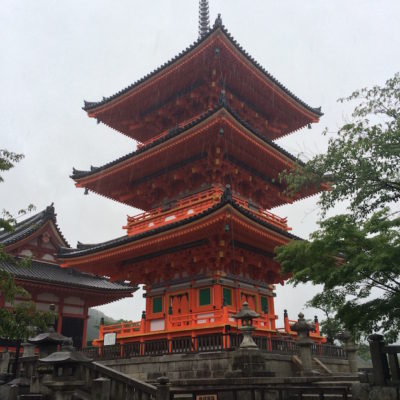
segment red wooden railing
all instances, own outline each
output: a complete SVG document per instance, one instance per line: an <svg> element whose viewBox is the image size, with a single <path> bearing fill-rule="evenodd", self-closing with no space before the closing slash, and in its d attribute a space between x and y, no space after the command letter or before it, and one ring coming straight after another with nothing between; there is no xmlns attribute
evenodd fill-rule
<svg viewBox="0 0 400 400"><path fill-rule="evenodd" d="M166 210L161 207L133 216L128 216L127 225L122 228L127 230L128 235L132 235L163 226L190 217L210 208L215 204L220 201L223 191L223 187L214 187L209 189L184 198L177 201L173 208ZM267 222L283 230L291 230L287 225L287 219L279 217L268 211L258 207L253 206L249 207L248 201L235 194L233 196L234 201L249 212L262 220Z"/></svg>

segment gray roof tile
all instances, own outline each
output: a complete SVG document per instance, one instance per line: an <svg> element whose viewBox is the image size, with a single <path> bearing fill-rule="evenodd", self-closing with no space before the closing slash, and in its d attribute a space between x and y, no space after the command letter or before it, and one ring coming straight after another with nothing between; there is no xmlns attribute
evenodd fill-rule
<svg viewBox="0 0 400 400"><path fill-rule="evenodd" d="M40 261L32 260L29 267L24 267L12 262L0 261L0 269L12 274L17 279L31 280L56 284L60 284L71 287L79 287L105 291L114 291L133 292L137 290L137 286L131 286L127 283L113 282L106 278L93 275L87 273L83 273L72 268L61 268L59 265Z"/></svg>

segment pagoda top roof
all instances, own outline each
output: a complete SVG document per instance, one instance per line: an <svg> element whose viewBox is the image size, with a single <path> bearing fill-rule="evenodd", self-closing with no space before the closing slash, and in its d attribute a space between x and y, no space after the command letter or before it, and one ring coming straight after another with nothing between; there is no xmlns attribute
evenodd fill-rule
<svg viewBox="0 0 400 400"><path fill-rule="evenodd" d="M169 130L165 135L159 137L136 149L136 150L103 165L99 167L91 166L90 170L81 170L74 168L70 178L77 180L91 176L108 169L143 153L175 137L201 123L221 110L225 110L229 114L248 130L267 144L297 164L304 165L302 161L284 149L273 141L269 139L252 127L245 121L225 102L221 102L220 104L204 113L196 119L191 121L182 127L179 126Z"/></svg>
<svg viewBox="0 0 400 400"><path fill-rule="evenodd" d="M143 84L148 83L157 78L162 73L174 65L176 65L191 52L200 47L211 38L220 34L229 41L238 52L242 56L272 84L279 91L298 105L315 118L318 118L323 115L320 107L316 108L309 105L298 97L265 69L250 55L243 49L228 31L223 24L219 15L212 29L207 33L170 60L135 82L125 88L110 96L104 97L99 101L84 101L83 110L89 113L89 115L98 119L98 121L102 120L98 113L100 113L104 107L111 106L114 102L118 103L131 94ZM130 136L132 135L124 131L119 127L114 126L112 127Z"/></svg>
<svg viewBox="0 0 400 400"><path fill-rule="evenodd" d="M72 268L62 268L56 264L35 260L31 260L29 266L25 267L10 261L0 261L0 269L9 273L19 280L26 280L65 286L95 290L100 290L102 293L110 291L112 292L131 293L137 290L139 286L133 286L123 282L112 282L107 278L98 276L91 274L78 271Z"/></svg>
<svg viewBox="0 0 400 400"><path fill-rule="evenodd" d="M0 244L5 247L11 245L20 241L30 236L47 223L51 221L56 229L59 236L65 247L69 247L69 245L58 226L56 218L57 214L56 215L54 205L53 203L45 209L38 213L18 223L14 226L12 231L8 231L4 229L0 231Z"/></svg>
<svg viewBox="0 0 400 400"><path fill-rule="evenodd" d="M61 248L57 257L61 260L82 257L135 242L148 237L181 227L210 215L223 208L224 206L229 205L235 210L244 216L264 227L291 240L300 240L302 239L258 217L240 205L234 199L230 187L226 187L225 191L221 197L220 201L211 207L199 213L187 218L161 226L157 228L145 231L131 236L125 235L121 237L104 242L92 245L82 245L75 249L69 248Z"/></svg>

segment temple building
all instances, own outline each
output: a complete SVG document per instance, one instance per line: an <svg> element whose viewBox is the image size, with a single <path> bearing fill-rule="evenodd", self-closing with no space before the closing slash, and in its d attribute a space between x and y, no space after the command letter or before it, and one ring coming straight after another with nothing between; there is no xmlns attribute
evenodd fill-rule
<svg viewBox="0 0 400 400"><path fill-rule="evenodd" d="M57 316L56 331L66 336L73 338L74 344L78 349L85 345L89 308L109 303L126 297L130 297L137 288L125 283L111 282L106 278L78 271L72 268L61 268L58 263L56 255L60 247L70 247L57 225L55 209L52 204L44 210L18 223L11 232L0 231L0 244L5 252L18 258L28 257L32 260L27 268L8 261L0 261L0 269L10 273L14 278L17 285L22 287L30 294L30 300L34 302L38 311L49 311L50 304L55 304ZM6 303L0 293L0 307L12 307L11 303ZM27 301L25 297L17 297L13 303L16 304Z"/></svg>
<svg viewBox="0 0 400 400"><path fill-rule="evenodd" d="M102 328L96 344L101 345L106 334L114 334L119 343L136 342L152 343L174 339L180 339L220 337L228 332L237 332L238 323L232 316L239 311L244 301L262 316L255 320L256 336L267 337L278 334L274 306L275 284L284 282L287 277L282 274L280 265L274 260L274 248L299 238L291 234L286 219L269 212L272 208L310 196L324 188L311 187L292 198L285 194L285 186L279 179L280 172L298 166L301 162L276 144L274 140L317 122L322 114L320 109L311 107L293 94L246 53L227 31L219 15L212 29L208 28L208 13L200 9L199 39L176 57L134 84L98 102L85 102L84 109L90 117L137 141L137 150L105 165L85 171L74 169L72 177L78 187L142 210L140 214L127 217L126 235L103 243L61 249L58 256L63 267L75 268L85 272L108 276L115 281L129 280L133 285L144 284L146 305L141 321ZM317 331L315 339L322 340Z"/></svg>

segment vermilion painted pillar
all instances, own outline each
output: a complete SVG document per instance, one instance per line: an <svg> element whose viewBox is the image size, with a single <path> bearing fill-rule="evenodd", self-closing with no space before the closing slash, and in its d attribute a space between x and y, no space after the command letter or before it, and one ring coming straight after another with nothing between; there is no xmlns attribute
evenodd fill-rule
<svg viewBox="0 0 400 400"><path fill-rule="evenodd" d="M87 300L85 301L84 312L84 318L83 322L84 322L83 328L82 341L82 348L85 348L86 346L87 325L88 319L89 318L88 313L88 307Z"/></svg>
<svg viewBox="0 0 400 400"><path fill-rule="evenodd" d="M58 316L57 329L56 329L58 334L59 332L61 335L62 327L62 319L64 303L64 298L61 298L59 303L58 306Z"/></svg>
<svg viewBox="0 0 400 400"><path fill-rule="evenodd" d="M270 323L270 327L272 330L276 330L275 308L274 305L274 297L268 297L268 315Z"/></svg>
<svg viewBox="0 0 400 400"><path fill-rule="evenodd" d="M284 310L284 326L285 332L289 333L291 331L290 326L287 310Z"/></svg>
<svg viewBox="0 0 400 400"><path fill-rule="evenodd" d="M222 286L219 284L215 284L214 286L213 284L214 290L214 305L216 308L216 310L220 310L222 309L223 301Z"/></svg>

